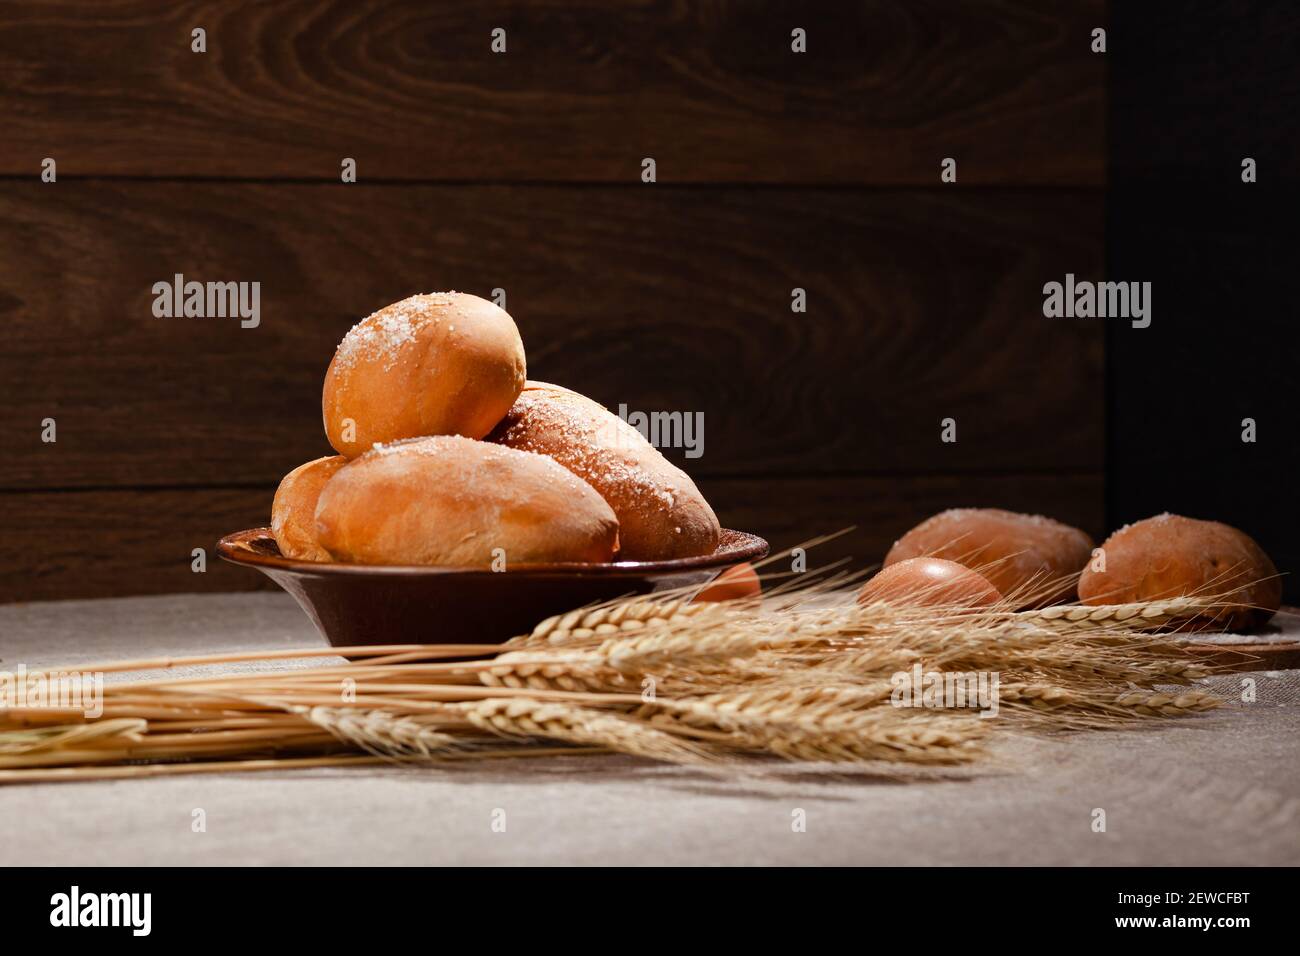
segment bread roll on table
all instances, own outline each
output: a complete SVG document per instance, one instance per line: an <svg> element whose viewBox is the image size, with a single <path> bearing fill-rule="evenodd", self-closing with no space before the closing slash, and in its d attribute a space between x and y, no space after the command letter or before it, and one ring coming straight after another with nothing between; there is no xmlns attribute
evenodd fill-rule
<svg viewBox="0 0 1300 956"><path fill-rule="evenodd" d="M984 576L958 563L944 559L926 557L907 559L887 566L865 583L859 591L856 600L860 605L868 605L878 601L903 607L963 609L994 607L1003 601L1002 595Z"/></svg>
<svg viewBox="0 0 1300 956"><path fill-rule="evenodd" d="M619 520L619 560L660 560L708 554L717 548L721 529L714 512L689 477L660 454L636 429L589 398L555 385L529 381L504 419L487 439L511 448L546 454L588 483L607 501Z"/></svg>
<svg viewBox="0 0 1300 956"><path fill-rule="evenodd" d="M322 410L327 437L334 450L352 459L375 444L429 435L460 435L480 439L493 428L516 400L525 380L525 355L517 328L509 314L492 303L472 295L450 292L413 296L379 310L357 324L342 340L328 369L322 395Z"/></svg>
<svg viewBox="0 0 1300 956"><path fill-rule="evenodd" d="M273 499L271 529L282 556L296 560L327 561L331 558L318 541L315 522L315 512L319 496L324 485L349 460L341 456L329 456L310 461L294 469L282 479Z"/></svg>
<svg viewBox="0 0 1300 956"><path fill-rule="evenodd" d="M752 564L744 562L726 569L692 599L693 602L721 602L757 598L762 594L761 581Z"/></svg>
<svg viewBox="0 0 1300 956"><path fill-rule="evenodd" d="M897 541L884 560L885 567L913 557L935 557L957 562L979 572L1016 607L1038 607L1069 599L1074 595L1075 579L1092 554L1093 542L1083 531L1042 516L1017 513L998 509L963 508L944 511L922 522Z"/></svg>
<svg viewBox="0 0 1300 956"><path fill-rule="evenodd" d="M1281 604L1282 586L1273 562L1252 538L1237 529L1219 522L1199 520L1167 513L1133 523L1113 533L1101 546L1106 570L1085 569L1077 589L1082 602L1094 605L1156 600L1189 595L1232 595L1225 606L1190 622L1192 629L1245 630L1267 623Z"/></svg>
<svg viewBox="0 0 1300 956"><path fill-rule="evenodd" d="M613 511L591 487L550 458L452 435L409 440L378 446L340 468L323 489L315 512L320 544L337 560L368 564L440 565L501 570L494 563L496 548L504 552L505 569L522 564L558 562L609 562L613 556L619 526Z"/></svg>

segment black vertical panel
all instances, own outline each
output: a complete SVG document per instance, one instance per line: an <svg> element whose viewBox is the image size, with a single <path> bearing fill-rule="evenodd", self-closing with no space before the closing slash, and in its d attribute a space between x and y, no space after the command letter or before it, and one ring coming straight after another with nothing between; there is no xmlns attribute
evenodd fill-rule
<svg viewBox="0 0 1300 956"><path fill-rule="evenodd" d="M1107 511L1112 527L1165 510L1230 523L1255 536L1285 574L1287 601L1300 602L1300 375L1300 245L1295 220L1300 204L1300 4L1166 3L1113 3L1109 25L1110 175L1107 216L1108 279L1152 282L1152 324L1143 330L1108 319L1108 414ZM1242 182L1242 159L1256 160L1258 182ZM1257 442L1242 442L1243 418L1256 421Z"/></svg>

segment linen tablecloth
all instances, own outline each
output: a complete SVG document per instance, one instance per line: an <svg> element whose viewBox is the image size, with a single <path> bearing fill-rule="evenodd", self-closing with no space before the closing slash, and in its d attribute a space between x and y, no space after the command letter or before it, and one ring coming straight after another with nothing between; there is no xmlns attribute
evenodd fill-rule
<svg viewBox="0 0 1300 956"><path fill-rule="evenodd" d="M1258 699L1198 719L1158 722L1131 730L1016 739L998 748L996 765L939 779L891 780L793 768L755 778L735 779L620 757L520 760L442 769L367 767L0 787L0 864L794 864L983 864L1235 865L1300 864L1300 670L1217 676L1211 684L1236 700L1243 678L1255 680ZM240 593L0 606L0 668L245 649L315 646L323 641L286 594ZM1091 829L1096 807L1106 810L1106 832ZM204 810L206 832L192 829L196 808Z"/></svg>

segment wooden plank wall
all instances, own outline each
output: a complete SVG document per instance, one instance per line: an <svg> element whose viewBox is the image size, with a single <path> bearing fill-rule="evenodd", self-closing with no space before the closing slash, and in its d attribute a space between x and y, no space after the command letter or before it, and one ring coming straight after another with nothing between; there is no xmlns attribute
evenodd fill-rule
<svg viewBox="0 0 1300 956"><path fill-rule="evenodd" d="M1042 318L1042 283L1069 273L1099 275L1103 261L1105 59L1089 53L1089 32L1105 19L1102 2L872 0L858 3L483 2L471 4L71 0L1 7L0 28L0 382L0 601L257 587L255 576L214 561L195 575L189 554L230 530L265 523L277 478L303 460L327 452L319 417L319 383L337 340L362 315L410 293L450 287L483 295L501 287L526 342L530 376L569 385L613 407L704 413L704 456L679 462L697 477L726 524L760 532L782 547L851 524L858 528L825 553L875 562L899 532L942 506L986 504L1045 511L1102 532L1103 342L1097 327ZM154 318L152 285L179 273L190 279L261 282L261 325L246 330L234 319ZM941 159L958 159L958 183L939 182ZM957 419L958 442L940 442L940 419ZM358 183L339 182L342 158L357 160ZM208 53L190 52L191 28L207 30ZM507 53L489 51L492 28L507 29ZM790 52L793 28L807 30L808 53ZM642 158L656 159L658 182L640 182ZM44 157L57 160L58 182L39 180ZM806 289L807 313L790 311L793 288ZM42 442L44 419L57 421L57 442Z"/></svg>

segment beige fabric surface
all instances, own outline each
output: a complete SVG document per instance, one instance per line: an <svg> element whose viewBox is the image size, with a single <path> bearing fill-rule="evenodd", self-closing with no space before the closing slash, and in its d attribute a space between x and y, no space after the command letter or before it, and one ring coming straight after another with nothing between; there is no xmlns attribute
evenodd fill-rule
<svg viewBox="0 0 1300 956"><path fill-rule="evenodd" d="M1259 699L1210 716L1137 730L1012 741L1000 751L999 766L940 779L890 780L792 768L750 779L734 779L614 757L521 761L447 769L373 768L194 776L130 781L0 787L0 864L632 864L1111 864L1300 864L1300 671L1218 677L1213 684L1235 698L1243 676L1256 680ZM0 668L246 648L297 647L322 643L306 618L286 595L257 593L0 606ZM1093 808L1106 810L1107 833L1091 832ZM192 833L193 810L206 813L207 832ZM806 816L806 832L791 828L797 811ZM505 813L505 833L491 826Z"/></svg>

